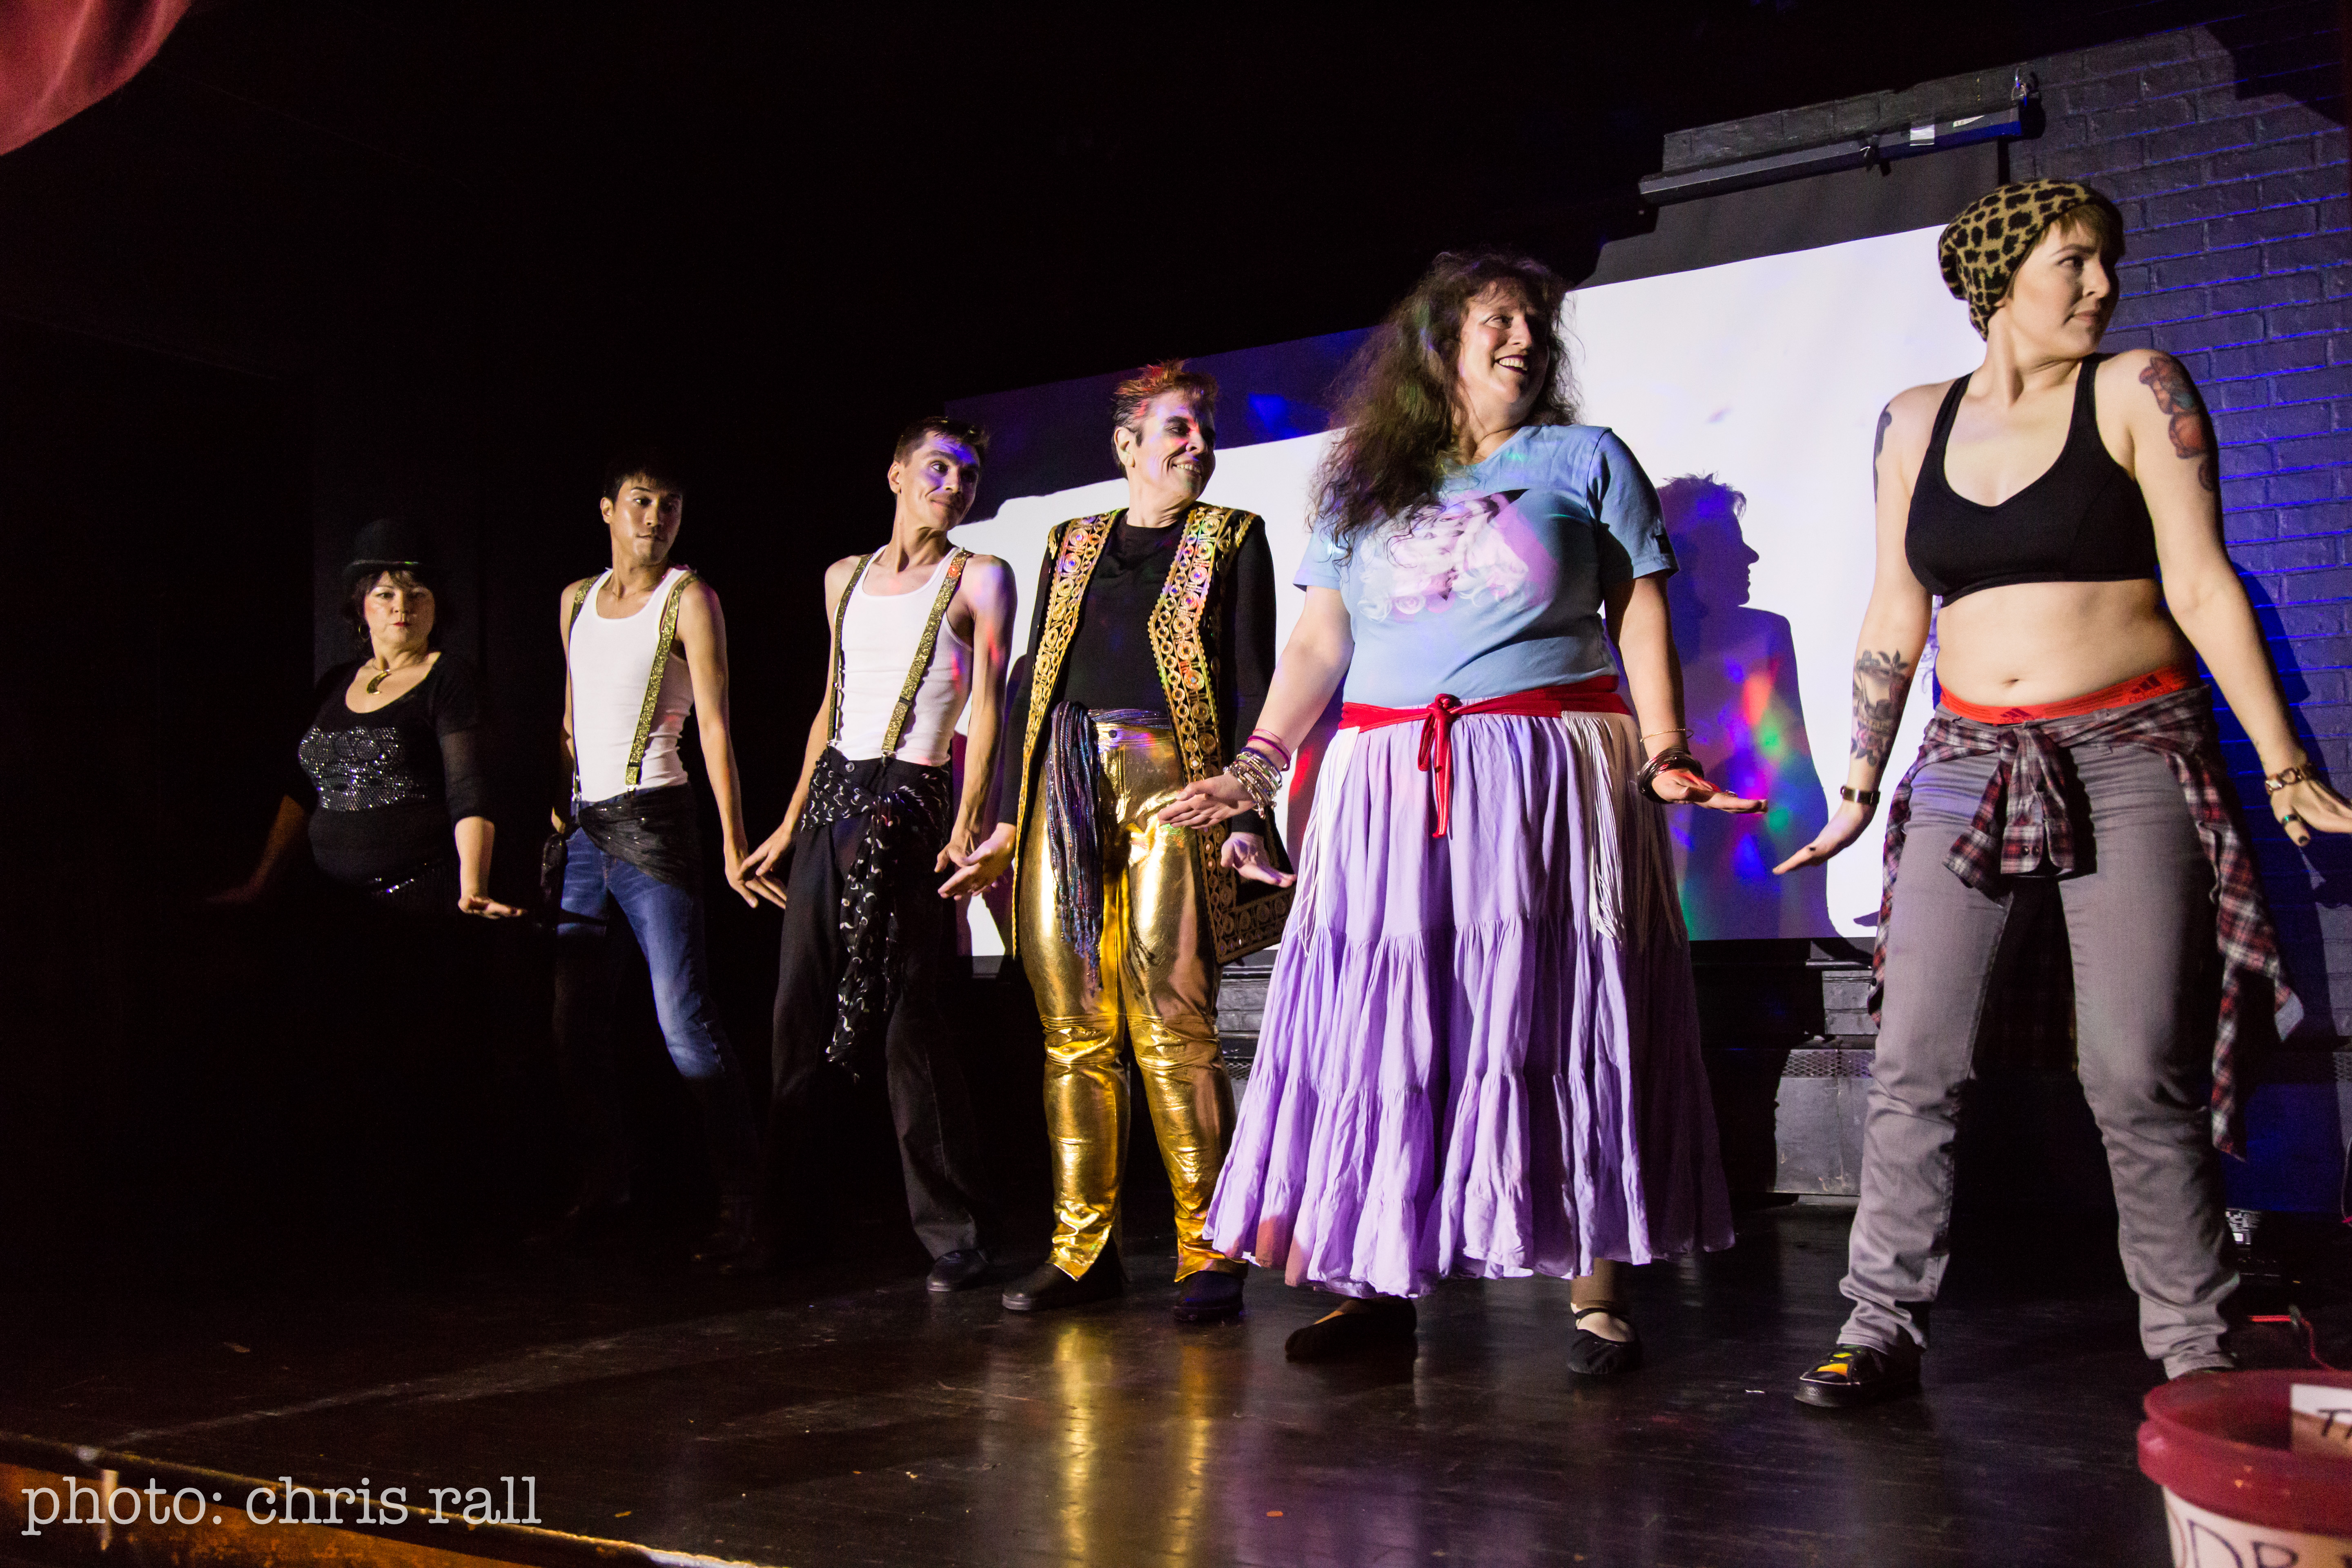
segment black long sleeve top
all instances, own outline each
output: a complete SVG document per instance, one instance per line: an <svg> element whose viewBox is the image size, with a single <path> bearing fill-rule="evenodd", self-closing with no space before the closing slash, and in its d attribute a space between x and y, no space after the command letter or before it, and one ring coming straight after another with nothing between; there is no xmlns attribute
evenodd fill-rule
<svg viewBox="0 0 2352 1568"><path fill-rule="evenodd" d="M394 879L455 855L451 826L467 816L488 816L488 785L480 766L481 703L478 679L469 663L445 652L417 685L388 705L363 714L352 711L345 699L358 663L341 664L322 677L314 694L314 719L297 748L298 766L287 776L286 794L310 813L309 832L314 860L325 876L351 886Z"/></svg>
<svg viewBox="0 0 2352 1568"><path fill-rule="evenodd" d="M1056 688L1043 701L1072 700L1096 711L1123 709L1166 711L1167 700L1149 638L1148 623L1165 584L1182 527L1135 528L1122 516L1115 524L1087 584L1077 626L1063 662ZM1276 577L1262 526L1249 531L1203 612L1202 630L1215 672L1221 742L1227 756L1255 725L1269 688L1276 659L1274 642ZM1021 801L1023 745L1034 700L1030 674L1054 581L1055 561L1050 554L1041 564L1027 650L1013 683L999 753L998 816L1009 821ZM1263 822L1254 811L1231 819L1234 832L1263 832Z"/></svg>

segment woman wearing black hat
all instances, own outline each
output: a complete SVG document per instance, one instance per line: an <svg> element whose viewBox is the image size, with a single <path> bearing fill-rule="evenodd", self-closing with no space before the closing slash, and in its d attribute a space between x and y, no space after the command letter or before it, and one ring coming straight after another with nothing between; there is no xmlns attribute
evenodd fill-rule
<svg viewBox="0 0 2352 1568"><path fill-rule="evenodd" d="M362 530L347 571L346 616L370 649L366 658L331 668L316 689L313 721L297 747L298 762L259 861L247 882L214 900L226 905L254 902L277 880L306 829L312 858L325 878L382 910L417 914L467 913L497 919L523 912L489 897L488 885L494 836L479 761L480 701L476 673L463 658L430 647L436 616L434 575L413 532L386 519Z"/></svg>
<svg viewBox="0 0 2352 1568"><path fill-rule="evenodd" d="M1817 1405L1853 1406L1913 1389L1949 1245L1955 1116L2002 932L2021 879L2051 879L2066 919L2078 1073L2109 1153L2125 1272L2139 1297L2142 1348L2172 1376L2230 1366L2221 1304L2237 1282L2224 1258L2217 1148L2241 1146L2235 1053L2241 1030L2292 1026L2295 1012L2221 755L2200 658L2256 752L2273 813L2294 843L2352 828L2352 809L2320 780L2295 737L2256 617L2223 546L2214 432L2180 363L2157 350L2097 353L2116 304L2123 220L2107 197L2076 182L2034 181L1999 188L1957 216L1939 244L1945 279L1986 342L1985 361L1968 376L1898 394L1877 422L1877 568L1854 666L1853 750L1842 806L1818 837L1778 869L1822 861L1856 839L1872 816L1901 713L1934 619L1940 700L1917 759L1889 800L1876 961L1885 989L1844 1293L1854 1305L1832 1352L1800 1377L1798 1397Z"/></svg>

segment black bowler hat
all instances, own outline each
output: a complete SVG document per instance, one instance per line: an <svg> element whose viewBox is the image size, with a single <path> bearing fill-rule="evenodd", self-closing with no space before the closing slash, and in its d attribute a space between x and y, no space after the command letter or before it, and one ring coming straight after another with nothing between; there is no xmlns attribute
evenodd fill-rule
<svg viewBox="0 0 2352 1568"><path fill-rule="evenodd" d="M386 518L373 521L360 530L354 540L344 576L349 584L388 570L404 570L415 573L429 573L430 569L422 534L399 519Z"/></svg>

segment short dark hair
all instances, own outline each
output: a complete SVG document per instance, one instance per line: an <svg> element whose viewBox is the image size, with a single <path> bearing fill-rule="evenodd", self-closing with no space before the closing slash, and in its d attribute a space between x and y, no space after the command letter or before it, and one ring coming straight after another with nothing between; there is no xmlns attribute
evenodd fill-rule
<svg viewBox="0 0 2352 1568"><path fill-rule="evenodd" d="M602 494L606 500L616 500L620 489L632 479L646 480L651 486L683 496L685 489L683 471L668 452L655 447L646 446L619 449L604 466Z"/></svg>
<svg viewBox="0 0 2352 1568"><path fill-rule="evenodd" d="M2126 253L2122 217L2118 209L2103 197L2070 207L2057 215L2045 227L2044 234L2051 230L2086 232L2095 245L2104 262L2112 265ZM2037 247L2042 237L2037 236L2034 243Z"/></svg>
<svg viewBox="0 0 2352 1568"><path fill-rule="evenodd" d="M439 574L420 563L352 574L341 608L344 620L363 648L372 644L365 622L364 604L374 587L387 575L404 585L425 589L437 600L441 596ZM428 637L428 646L437 639L439 629L439 607L436 602L435 632Z"/></svg>
<svg viewBox="0 0 2352 1568"><path fill-rule="evenodd" d="M1113 412L1115 426L1139 433L1145 411L1155 398L1171 392L1188 392L1201 406L1198 411L1213 418L1219 386L1213 374L1186 368L1186 361L1175 360L1144 366L1138 374L1119 383L1114 391Z"/></svg>
<svg viewBox="0 0 2352 1568"><path fill-rule="evenodd" d="M978 462L984 465L991 435L984 427L941 415L920 417L908 424L899 432L893 449L893 462L904 462L920 447L927 437L936 434L970 448Z"/></svg>

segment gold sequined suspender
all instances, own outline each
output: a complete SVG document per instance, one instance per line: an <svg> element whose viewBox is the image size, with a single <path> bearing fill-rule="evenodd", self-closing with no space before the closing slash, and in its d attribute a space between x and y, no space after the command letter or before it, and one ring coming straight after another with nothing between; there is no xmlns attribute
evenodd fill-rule
<svg viewBox="0 0 2352 1568"><path fill-rule="evenodd" d="M698 579L689 570L675 584L663 610L647 686L625 773L625 790L633 791L638 786L642 763L655 722L669 658L674 648L680 604L685 589Z"/></svg>
<svg viewBox="0 0 2352 1568"><path fill-rule="evenodd" d="M604 574L600 574L584 580L575 588L571 604L565 629L565 650L567 699L572 689L569 643L576 624L590 595ZM576 807L580 792L579 772L577 757L577 734L568 737L567 749L572 756L571 788L572 804ZM576 722L576 712L571 716Z"/></svg>
<svg viewBox="0 0 2352 1568"><path fill-rule="evenodd" d="M950 605L971 552L958 548L950 556L944 579L932 605L912 664L883 740L884 755L895 757L921 685L932 660L940 628Z"/></svg>
<svg viewBox="0 0 2352 1568"><path fill-rule="evenodd" d="M874 555L870 553L858 557L853 568L852 575L836 606L834 620L834 664L828 724L828 745L837 742L841 723L842 692L845 658L844 641L846 612L850 600Z"/></svg>

